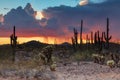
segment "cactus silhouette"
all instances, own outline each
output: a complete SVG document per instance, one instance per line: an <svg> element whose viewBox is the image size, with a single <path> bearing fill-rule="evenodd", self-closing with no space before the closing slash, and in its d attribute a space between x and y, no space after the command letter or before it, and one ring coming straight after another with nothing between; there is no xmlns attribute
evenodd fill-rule
<svg viewBox="0 0 120 80"><path fill-rule="evenodd" d="M93 44L93 32L91 30L91 44Z"/></svg>
<svg viewBox="0 0 120 80"><path fill-rule="evenodd" d="M96 33L95 31L94 39L94 43L100 53L101 49L102 51L103 45L103 41L104 43L103 38L104 32L102 32L102 36L100 38L100 34L99 29Z"/></svg>
<svg viewBox="0 0 120 80"><path fill-rule="evenodd" d="M74 28L73 27L74 37L70 38L72 39L72 42L74 50L76 50L78 47L78 33L76 29Z"/></svg>
<svg viewBox="0 0 120 80"><path fill-rule="evenodd" d="M102 32L101 41L104 42L104 32Z"/></svg>
<svg viewBox="0 0 120 80"><path fill-rule="evenodd" d="M109 18L107 18L107 23L106 30L106 34L104 31L104 37L106 44L106 49L109 49L109 41L111 40L112 36L109 36Z"/></svg>
<svg viewBox="0 0 120 80"><path fill-rule="evenodd" d="M87 33L86 38L86 44L89 44L90 43L90 39Z"/></svg>
<svg viewBox="0 0 120 80"><path fill-rule="evenodd" d="M80 31L80 44L82 44L82 34L83 24L83 20L81 20L81 24Z"/></svg>
<svg viewBox="0 0 120 80"><path fill-rule="evenodd" d="M101 42L99 30L98 29L97 34L98 41L97 41L100 46L100 42Z"/></svg>
<svg viewBox="0 0 120 80"><path fill-rule="evenodd" d="M97 42L97 32L95 32L94 37L94 43L96 46Z"/></svg>
<svg viewBox="0 0 120 80"><path fill-rule="evenodd" d="M72 40L72 44L74 51L75 49L75 41L73 37L70 39Z"/></svg>
<svg viewBox="0 0 120 80"><path fill-rule="evenodd" d="M102 51L102 48L104 48L104 32L102 32L101 41L100 40L101 44L101 47L100 47Z"/></svg>
<svg viewBox="0 0 120 80"><path fill-rule="evenodd" d="M76 29L74 27L74 35L75 45L78 46L78 33Z"/></svg>
<svg viewBox="0 0 120 80"><path fill-rule="evenodd" d="M13 28L13 33L10 37L11 44L13 51L13 62L15 59L15 51L17 44L17 37L15 33L15 25Z"/></svg>

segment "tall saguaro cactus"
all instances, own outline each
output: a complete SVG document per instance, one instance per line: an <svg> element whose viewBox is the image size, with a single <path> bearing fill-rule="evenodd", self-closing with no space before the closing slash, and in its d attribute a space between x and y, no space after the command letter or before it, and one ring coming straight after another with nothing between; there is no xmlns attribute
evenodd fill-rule
<svg viewBox="0 0 120 80"><path fill-rule="evenodd" d="M87 33L86 38L86 44L90 44L90 39Z"/></svg>
<svg viewBox="0 0 120 80"><path fill-rule="evenodd" d="M106 34L104 31L104 38L106 42L106 49L109 49L109 41L111 40L112 36L109 36L109 18L107 18L107 23L106 30Z"/></svg>
<svg viewBox="0 0 120 80"><path fill-rule="evenodd" d="M97 32L95 32L94 37L94 43L96 46L97 42Z"/></svg>
<svg viewBox="0 0 120 80"><path fill-rule="evenodd" d="M100 34L99 29L96 33L95 31L94 39L94 43L100 53L101 49L102 51L103 45L103 41L104 43L103 38L103 33L102 31L102 36L100 36Z"/></svg>
<svg viewBox="0 0 120 80"><path fill-rule="evenodd" d="M101 41L104 42L104 32L102 32Z"/></svg>
<svg viewBox="0 0 120 80"><path fill-rule="evenodd" d="M80 44L82 44L82 34L83 24L83 20L81 20L81 24L80 31Z"/></svg>
<svg viewBox="0 0 120 80"><path fill-rule="evenodd" d="M98 43L99 45L101 41L100 38L100 34L99 29L97 32Z"/></svg>
<svg viewBox="0 0 120 80"><path fill-rule="evenodd" d="M73 37L71 39L72 41L72 45L75 51L75 41Z"/></svg>
<svg viewBox="0 0 120 80"><path fill-rule="evenodd" d="M76 29L74 27L73 31L74 33L74 37L70 38L72 39L72 42L74 50L76 50L78 47L78 33Z"/></svg>
<svg viewBox="0 0 120 80"><path fill-rule="evenodd" d="M10 37L11 44L13 51L13 62L15 59L15 51L17 44L17 37L15 33L15 25L13 28L13 33Z"/></svg>
<svg viewBox="0 0 120 80"><path fill-rule="evenodd" d="M74 27L74 36L76 47L78 44L78 33L76 29Z"/></svg>
<svg viewBox="0 0 120 80"><path fill-rule="evenodd" d="M91 30L91 44L93 44L93 32Z"/></svg>

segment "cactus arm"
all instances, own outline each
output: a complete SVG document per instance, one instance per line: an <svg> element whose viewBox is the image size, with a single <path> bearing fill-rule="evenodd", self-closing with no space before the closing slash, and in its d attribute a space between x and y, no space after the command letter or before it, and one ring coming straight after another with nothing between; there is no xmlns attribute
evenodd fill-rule
<svg viewBox="0 0 120 80"><path fill-rule="evenodd" d="M107 39L109 40L113 37L111 36Z"/></svg>

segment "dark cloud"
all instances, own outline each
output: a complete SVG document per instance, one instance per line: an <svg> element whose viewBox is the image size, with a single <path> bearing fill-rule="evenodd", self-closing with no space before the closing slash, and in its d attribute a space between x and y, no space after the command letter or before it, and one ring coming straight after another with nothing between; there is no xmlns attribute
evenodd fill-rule
<svg viewBox="0 0 120 80"><path fill-rule="evenodd" d="M27 14L33 17L35 17L36 13L32 7L32 6L29 2L24 9Z"/></svg>
<svg viewBox="0 0 120 80"><path fill-rule="evenodd" d="M34 11L30 4L27 4L25 8L23 9L20 5L19 7L15 9L11 9L4 17L4 23L3 21L4 25L0 25L0 27L4 28L4 30L0 30L1 33L6 33L4 34L1 34L0 36L5 36L3 37L11 35L9 34L5 34L8 33L6 32L13 33L11 31L12 31L12 27L15 25L17 29L17 33L22 33L20 32L24 33L26 33L22 31L27 30L28 32L32 30L33 29L35 28L33 27L38 28L40 26L38 22L35 18L36 11ZM25 34L29 35L29 33L24 34L27 35ZM5 30L9 30L9 31L5 32L7 31Z"/></svg>
<svg viewBox="0 0 120 80"><path fill-rule="evenodd" d="M47 22L46 28L47 26L48 29L52 29L57 30L55 29L59 28L59 26L58 22L56 18L50 18Z"/></svg>
<svg viewBox="0 0 120 80"><path fill-rule="evenodd" d="M9 8L4 8L4 10L9 10Z"/></svg>
<svg viewBox="0 0 120 80"><path fill-rule="evenodd" d="M52 29L56 29L54 28L58 26L58 25L56 20L51 18L52 19L47 19L45 18L41 20L37 20L35 19L36 11L35 12L31 5L29 2L24 9L20 6L19 7L15 9L11 9L10 12L8 12L5 16L1 15L0 16L0 29L1 27L0 31L1 33L5 33L6 34L0 34L0 36L7 36L11 35L6 33L13 33L12 32L12 27L15 25L17 29L17 32L18 36L25 36L23 37L27 36L25 37L30 36L56 36L60 34L58 31L58 33L54 30ZM43 23L44 25L46 27L43 27ZM3 24L4 22L4 26ZM49 34L46 34L47 33Z"/></svg>
<svg viewBox="0 0 120 80"><path fill-rule="evenodd" d="M58 23L59 23L61 27L70 27L67 29L71 29L73 25L76 26L80 25L80 22L82 18L84 21L84 27L86 32L90 32L92 29L94 32L94 29L98 29L105 30L106 22L106 18L109 17L110 19L110 32L114 35L120 36L119 35L119 34L115 34L113 33L117 30L115 29L120 30L120 27L117 26L120 26L119 22L117 21L120 21L120 14L119 16L120 12L119 8L120 6L120 0L107 0L107 1L100 3L96 3L98 4L93 3L83 6L81 6L77 5L76 7L64 6L64 5L57 7L49 7L47 10L46 8L43 12L45 17L46 16L48 18L54 18L54 16L57 20L58 18ZM119 31L117 32L119 33Z"/></svg>
<svg viewBox="0 0 120 80"><path fill-rule="evenodd" d="M18 7L17 9L13 9L4 16L4 23L8 25L9 26L18 25L20 27L24 27L22 28L29 27L33 27L33 25L35 26L38 24L35 23L36 21L34 17L30 15L34 15L32 14L34 13L26 12L26 9L22 9L22 7Z"/></svg>
<svg viewBox="0 0 120 80"><path fill-rule="evenodd" d="M72 35L72 31L73 27L76 27L79 31L80 22L82 18L84 21L84 33L89 33L90 31L94 31L98 29L105 31L106 22L106 18L109 17L110 19L110 30L111 34L115 35L115 37L119 37L120 23L119 25L120 17L120 9L119 11L120 4L120 0L107 0L107 1L100 3L91 3L84 6L80 6L78 5L74 7L67 6L63 5L56 7L50 7L46 9L45 8L42 12L44 16L44 18L40 20L37 20L35 19L36 11L35 12L31 5L31 4L28 3L24 9L21 7L16 8L18 9L13 9L4 16L4 27L8 27L5 29L12 29L10 28L14 25L16 25L18 29L18 31L17 31L20 36L42 36L53 36L55 37L60 36L64 36L71 37ZM115 34L116 31L119 34ZM5 36L7 35L2 35Z"/></svg>
<svg viewBox="0 0 120 80"><path fill-rule="evenodd" d="M45 18L41 18L43 19L39 20L39 22L42 27L46 27L48 20Z"/></svg>
<svg viewBox="0 0 120 80"><path fill-rule="evenodd" d="M17 35L20 36L24 37L35 36L33 37L42 36L47 36L56 37L61 36L65 34L60 27L59 22L58 24L58 19L54 18L49 18L51 19L44 18L40 20L37 20L35 19L36 13L32 7L30 3L29 3L25 6L24 10L20 5L19 7L15 9L11 9L10 12L7 13L4 17L4 25L2 25L2 22L0 22L0 29L1 27L0 32L2 33L6 33L4 34L0 34L0 36L6 37L4 36L10 36L10 33L12 33L12 27L15 25L17 29L16 28L17 32ZM3 16L1 14L0 17L0 21L2 21Z"/></svg>

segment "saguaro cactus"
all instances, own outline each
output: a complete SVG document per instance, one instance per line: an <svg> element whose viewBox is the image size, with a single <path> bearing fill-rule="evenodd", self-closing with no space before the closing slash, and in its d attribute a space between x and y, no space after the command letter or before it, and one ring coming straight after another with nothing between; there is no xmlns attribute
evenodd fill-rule
<svg viewBox="0 0 120 80"><path fill-rule="evenodd" d="M102 32L101 41L104 42L104 32Z"/></svg>
<svg viewBox="0 0 120 80"><path fill-rule="evenodd" d="M112 37L113 36L109 36L109 18L107 18L107 23L106 30L106 34L104 31L104 37L106 44L106 49L109 49L109 42Z"/></svg>
<svg viewBox="0 0 120 80"><path fill-rule="evenodd" d="M78 33L76 29L74 27L73 31L74 33L74 37L70 38L72 39L72 43L75 51L78 47Z"/></svg>
<svg viewBox="0 0 120 80"><path fill-rule="evenodd" d="M70 39L72 40L72 44L74 51L75 49L75 41L73 37Z"/></svg>
<svg viewBox="0 0 120 80"><path fill-rule="evenodd" d="M97 34L98 42L99 46L101 41L100 38L100 34L98 29Z"/></svg>
<svg viewBox="0 0 120 80"><path fill-rule="evenodd" d="M81 24L80 31L80 44L82 44L82 34L83 24L83 20L81 20Z"/></svg>
<svg viewBox="0 0 120 80"><path fill-rule="evenodd" d="M95 32L94 37L94 43L96 46L97 42L97 32Z"/></svg>
<svg viewBox="0 0 120 80"><path fill-rule="evenodd" d="M96 47L97 47L99 52L102 50L103 46L103 41L104 43L103 38L103 33L102 31L102 36L100 37L99 29L96 33L95 31L94 39L94 43Z"/></svg>
<svg viewBox="0 0 120 80"><path fill-rule="evenodd" d="M93 32L91 30L91 44L93 44Z"/></svg>
<svg viewBox="0 0 120 80"><path fill-rule="evenodd" d="M87 33L86 38L86 44L89 44L90 43L90 39Z"/></svg>
<svg viewBox="0 0 120 80"><path fill-rule="evenodd" d="M10 37L11 44L13 51L13 62L15 59L15 51L17 43L17 37L15 33L15 25L13 28L13 33Z"/></svg>
<svg viewBox="0 0 120 80"><path fill-rule="evenodd" d="M75 45L78 46L78 33L76 29L74 27L74 35Z"/></svg>
<svg viewBox="0 0 120 80"><path fill-rule="evenodd" d="M100 49L101 49L101 51L104 46L104 32L102 32L102 35L100 41L101 44Z"/></svg>

